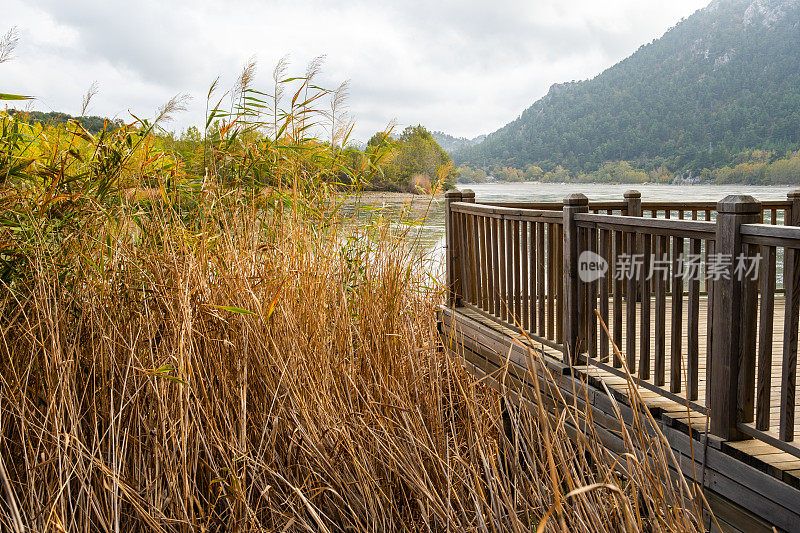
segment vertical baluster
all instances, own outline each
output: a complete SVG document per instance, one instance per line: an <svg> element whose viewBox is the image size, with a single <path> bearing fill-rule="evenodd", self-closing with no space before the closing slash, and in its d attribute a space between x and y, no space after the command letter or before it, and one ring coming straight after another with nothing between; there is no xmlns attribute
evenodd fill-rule
<svg viewBox="0 0 800 533"><path fill-rule="evenodd" d="M707 241L703 241L704 255L704 264L707 265L709 258L709 251L711 243ZM710 296L709 289L708 280L704 277L703 283L705 291L708 297L710 303ZM706 208L705 213L705 221L711 221L711 210Z"/></svg>
<svg viewBox="0 0 800 533"><path fill-rule="evenodd" d="M670 281L672 278L672 263L670 263L667 273L667 277ZM666 292L668 295L672 295L672 283L668 283L666 286ZM665 213L665 219L671 219L671 210L666 208ZM667 253L670 254L669 241L668 239L668 244Z"/></svg>
<svg viewBox="0 0 800 533"><path fill-rule="evenodd" d="M486 216L484 219L484 225L485 259L487 267L486 271L487 285L487 304L486 311L491 314L494 313L494 294L495 286L494 277L496 271L493 266L493 257L492 252L493 242L493 218Z"/></svg>
<svg viewBox="0 0 800 533"><path fill-rule="evenodd" d="M473 268L472 272L473 280L473 304L479 307L481 306L481 266L479 245L480 241L478 235L478 216L470 214L470 223L471 236L470 243L472 252L471 257Z"/></svg>
<svg viewBox="0 0 800 533"><path fill-rule="evenodd" d="M507 226L507 221L503 218L499 218L499 238L498 249L500 265L500 318L504 321L508 319L508 278L510 274L507 267L507 241L508 237Z"/></svg>
<svg viewBox="0 0 800 533"><path fill-rule="evenodd" d="M587 331L588 325L589 293L589 284L583 282L580 277L576 277L577 288L578 288L577 307L579 319L577 354L587 353L588 339ZM578 258L588 247L588 230L585 228L578 227L576 232L578 247ZM568 309L574 307L567 304Z"/></svg>
<svg viewBox="0 0 800 533"><path fill-rule="evenodd" d="M588 339L587 348L588 352L591 356L596 358L598 354L597 338L598 330L597 316L595 312L597 308L597 297L598 281L594 279L587 287L588 304L587 317L587 335ZM588 249L597 254L598 252L598 242L597 229L591 227L588 231Z"/></svg>
<svg viewBox="0 0 800 533"><path fill-rule="evenodd" d="M555 237L554 233L556 224L550 223L546 225L548 230L547 255L547 338L551 340L555 339L555 319L554 315L555 305L555 256L554 249Z"/></svg>
<svg viewBox="0 0 800 533"><path fill-rule="evenodd" d="M785 305L784 324L783 354L781 386L780 423L779 435L781 439L788 442L794 439L796 373L798 344L798 314L800 310L800 254L797 250L786 248L784 252L785 259L784 282Z"/></svg>
<svg viewBox="0 0 800 533"><path fill-rule="evenodd" d="M554 286L556 298L556 308L554 313L556 322L555 340L559 343L563 342L563 314L564 302L562 276L564 271L563 266L563 227L559 224L555 224L554 256L556 277L555 275Z"/></svg>
<svg viewBox="0 0 800 533"><path fill-rule="evenodd" d="M645 234L641 236L642 249L641 252L643 258L640 287L641 293L640 354L639 371L639 375L642 380L650 380L650 352L651 322L650 278L651 246L651 235Z"/></svg>
<svg viewBox="0 0 800 533"><path fill-rule="evenodd" d="M687 324L688 335L687 340L687 375L688 385L687 390L688 398L693 401L698 399L699 383L699 312L700 278L701 241L697 239L691 239L689 244L691 256L696 265L690 273L687 300L688 313Z"/></svg>
<svg viewBox="0 0 800 533"><path fill-rule="evenodd" d="M665 370L666 306L666 296L667 272L663 269L667 259L667 236L654 236L655 242L655 258L658 262L659 269L654 270L655 315L654 326L654 360L655 374L654 385L663 386L665 382Z"/></svg>
<svg viewBox="0 0 800 533"><path fill-rule="evenodd" d="M599 313L601 318L607 329L609 325L609 275L611 268L611 238L609 230L601 229L599 235L599 255L609 264L609 268L599 280ZM605 333L605 330L601 330L600 334L599 349L599 357L602 362L607 362L609 359L609 340Z"/></svg>
<svg viewBox="0 0 800 533"><path fill-rule="evenodd" d="M529 223L530 235L528 243L529 249L529 292L530 296L529 307L529 330L532 334L536 332L537 324L536 320L537 302L536 298L537 286L537 224L534 220Z"/></svg>
<svg viewBox="0 0 800 533"><path fill-rule="evenodd" d="M473 216L465 213L464 218L466 240L466 247L468 256L469 274L469 303L475 304L478 300L477 291L477 266L475 258L475 237L473 231Z"/></svg>
<svg viewBox="0 0 800 533"><path fill-rule="evenodd" d="M524 331L531 331L529 310L530 304L529 281L529 261L530 255L528 245L529 223L524 220L520 222L521 229L520 242L521 278L521 326Z"/></svg>
<svg viewBox="0 0 800 533"><path fill-rule="evenodd" d="M479 305L478 284L478 270L477 272L478 262L476 259L476 246L477 242L474 230L475 224L473 215L465 213L464 217L466 229L468 257L470 268L470 276L469 280L470 292L469 302L476 305Z"/></svg>
<svg viewBox="0 0 800 533"><path fill-rule="evenodd" d="M682 237L673 237L672 258L672 306L671 329L671 369L670 392L681 392L682 388L682 330L683 323L682 318L683 284L684 280L683 273L683 257L684 241Z"/></svg>
<svg viewBox="0 0 800 533"><path fill-rule="evenodd" d="M614 263L613 261L614 275L613 318L613 341L619 350L623 349L622 342L623 331L622 327L623 287L624 286L622 272L618 272L619 266L619 257L623 252L623 232L619 230L614 230L613 234L614 238ZM621 367L622 363L615 350L614 352L613 361L614 367Z"/></svg>
<svg viewBox="0 0 800 533"><path fill-rule="evenodd" d="M737 399L741 422L749 423L754 421L754 409L756 374L757 315L758 307L758 282L750 276L745 276L741 269L738 274L734 268L734 274L742 285L742 299L741 303L742 313L742 346L739 358L739 393ZM742 251L745 257L754 257L757 251L757 246L750 244L742 244Z"/></svg>
<svg viewBox="0 0 800 533"><path fill-rule="evenodd" d="M776 273L776 248L772 246L761 246L761 252L762 256L759 275L760 291L760 315L758 331L758 371L756 413L756 428L760 430L768 430L770 426L770 403L773 336L774 300Z"/></svg>
<svg viewBox="0 0 800 533"><path fill-rule="evenodd" d="M627 232L626 236L627 252L629 256L628 260L633 267L627 273L625 303L626 301L626 337L625 348L628 371L632 374L636 372L636 349L637 333L636 329L637 297L638 273L634 261L638 261L637 239L635 232Z"/></svg>
<svg viewBox="0 0 800 533"><path fill-rule="evenodd" d="M461 290L460 295L461 299L468 302L471 301L470 288L470 280L471 282L468 239L466 224L466 215L463 213L456 213L456 224L460 246L459 250L460 278L460 286Z"/></svg>
<svg viewBox="0 0 800 533"><path fill-rule="evenodd" d="M498 317L502 317L502 293L501 288L504 282L504 278L502 277L501 258L499 252L499 248L501 240L501 230L502 218L491 218L492 238L492 264L493 280L494 284L493 289L493 307L494 315Z"/></svg>
<svg viewBox="0 0 800 533"><path fill-rule="evenodd" d="M514 322L518 324L521 328L524 328L521 318L521 263L520 259L522 250L521 251L520 220L513 220L513 241L512 260L514 267L514 290L513 295L514 303L513 307L514 311Z"/></svg>
<svg viewBox="0 0 800 533"><path fill-rule="evenodd" d="M514 307L514 242L513 236L514 228L514 221L510 220L506 220L506 234L504 242L505 244L506 289L505 305L507 309L507 315L506 320L512 324L515 322Z"/></svg>
<svg viewBox="0 0 800 533"><path fill-rule="evenodd" d="M477 217L478 223L478 238L480 247L481 279L481 308L485 311L489 312L489 296L491 289L491 285L489 282L489 272L491 269L489 266L489 259L486 254L487 247L486 234L486 217L482 215Z"/></svg>
<svg viewBox="0 0 800 533"><path fill-rule="evenodd" d="M547 323L546 308L546 249L545 245L546 241L546 224L542 222L537 224L537 251L538 261L536 262L537 276L537 287L536 291L537 295L538 333L539 337L545 337L547 333L546 327Z"/></svg>
<svg viewBox="0 0 800 533"><path fill-rule="evenodd" d="M714 293L715 285L713 280L709 276L708 270L709 258L714 256L716 247L715 241L706 241L707 256L706 261L706 286L707 294L706 319L707 329L706 333L707 337L706 342L706 405L710 405L711 401L710 399L712 378L711 379L712 365L713 333L713 317L714 301L715 297Z"/></svg>
<svg viewBox="0 0 800 533"><path fill-rule="evenodd" d="M655 276L651 276L649 282L650 286L651 294L655 294ZM651 249L652 253L655 253L655 250L657 237L653 236L651 239ZM652 218L657 218L658 210L653 208L652 213Z"/></svg>

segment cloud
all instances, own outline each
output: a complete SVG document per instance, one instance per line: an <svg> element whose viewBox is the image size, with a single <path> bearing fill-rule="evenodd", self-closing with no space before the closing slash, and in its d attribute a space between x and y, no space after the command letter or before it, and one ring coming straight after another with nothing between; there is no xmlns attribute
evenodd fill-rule
<svg viewBox="0 0 800 533"><path fill-rule="evenodd" d="M416 0L380 2L353 1L334 4L318 0L304 2L241 0L223 2L175 0L141 0L132 3L115 0L6 0L3 10L6 25L17 25L23 34L16 61L0 66L5 90L37 95L36 108L78 112L81 96L95 79L102 89L90 110L97 114L126 117L128 110L145 115L180 91L196 96L191 108L172 125L179 128L201 123L206 89L218 74L230 85L247 58L256 55L261 69L256 83L268 88L272 66L286 53L292 54L292 73L302 73L306 63L319 54L328 55L321 82L332 89L345 79L351 79L351 110L357 121L355 136L363 140L395 118L400 125L419 123L457 135L469 137L492 131L513 119L545 92L552 83L591 77L617 62L702 6L706 0L643 1L639 0L572 0L435 2Z"/></svg>

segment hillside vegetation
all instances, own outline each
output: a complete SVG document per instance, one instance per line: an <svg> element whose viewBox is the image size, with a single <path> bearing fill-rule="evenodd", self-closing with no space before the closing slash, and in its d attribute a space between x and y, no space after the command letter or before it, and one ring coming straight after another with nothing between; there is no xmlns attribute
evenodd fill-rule
<svg viewBox="0 0 800 533"><path fill-rule="evenodd" d="M421 125L407 127L397 139L393 138L389 132L378 132L367 142L367 149L372 150L387 147L392 151L386 160L386 164L372 181L371 188L412 192L436 192L452 187L458 175L450 157L429 132Z"/></svg>
<svg viewBox="0 0 800 533"><path fill-rule="evenodd" d="M659 176L689 175L722 182L786 183L786 168L797 169L796 152L800 143L800 0L717 0L670 29L663 37L641 47L634 54L590 80L552 85L549 93L523 112L520 117L487 137L483 142L452 152L457 164L498 174L504 166L523 171L532 165L557 174L559 165L571 178L602 182L609 175L601 170L606 164L623 161L658 181ZM784 159L788 160L771 169L765 165ZM743 164L757 166L755 170L736 166ZM800 180L795 173L792 182Z"/></svg>

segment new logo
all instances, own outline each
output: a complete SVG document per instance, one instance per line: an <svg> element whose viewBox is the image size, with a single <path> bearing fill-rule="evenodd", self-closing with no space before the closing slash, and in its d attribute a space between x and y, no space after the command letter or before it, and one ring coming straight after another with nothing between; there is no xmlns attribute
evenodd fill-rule
<svg viewBox="0 0 800 533"><path fill-rule="evenodd" d="M587 250L581 253L578 259L578 275L581 281L588 283L596 281L605 275L609 267L608 262L601 256L591 251Z"/></svg>

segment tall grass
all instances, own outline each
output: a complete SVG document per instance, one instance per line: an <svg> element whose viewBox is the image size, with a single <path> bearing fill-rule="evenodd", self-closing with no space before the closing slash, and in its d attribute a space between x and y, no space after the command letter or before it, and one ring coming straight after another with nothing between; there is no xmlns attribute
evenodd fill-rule
<svg viewBox="0 0 800 533"><path fill-rule="evenodd" d="M0 195L0 257L4 264L0 304L0 529L15 531L365 531L422 530L672 531L700 529L696 502L680 477L672 479L663 445L646 431L624 435L631 453L618 457L603 448L591 429L590 415L561 397L546 408L541 398L515 406L510 391L492 389L465 372L459 360L443 350L433 315L443 296L420 266L420 257L387 221L369 226L339 217L330 181L344 172L356 182L367 180L382 156L376 152L362 168L340 166L335 141L326 144L305 136L310 124L336 113L312 106L315 90L306 76L292 92L302 105L283 112L268 107L263 123L242 104L250 90L243 75L230 114L212 104L208 125L200 157L190 162L158 150L152 121L95 136L85 132L38 129L5 118L2 150L7 171ZM532 353L531 368L544 368ZM342 97L325 91L318 99ZM267 103L279 92L257 98ZM575 436L569 425L586 429Z"/></svg>

